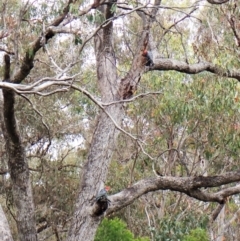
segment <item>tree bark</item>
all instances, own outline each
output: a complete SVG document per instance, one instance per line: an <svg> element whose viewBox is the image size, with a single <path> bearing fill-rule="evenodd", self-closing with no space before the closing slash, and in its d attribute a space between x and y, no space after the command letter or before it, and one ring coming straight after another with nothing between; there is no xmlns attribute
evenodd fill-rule
<svg viewBox="0 0 240 241"><path fill-rule="evenodd" d="M110 162L113 152L118 131L112 119L119 125L123 116L122 101L106 107L99 115L95 131L92 138L90 151L81 176L79 192L74 213L67 240L93 240L98 226L104 215L97 216L95 212L95 197L106 181ZM95 1L84 14L92 8L102 8L101 4L104 3L104 10L105 20L100 31L96 32L95 38L96 48L97 75L102 104L131 98L136 90L142 74L146 71L146 59L143 55L149 44L149 30L161 0L155 0L155 6L151 13L145 14L143 10L138 13L142 19L143 27L131 68L123 79L118 78L114 50L112 46L113 22L113 5L115 1ZM16 217L20 240L37 240L35 225L34 208L28 166L18 129L14 111L14 91L6 88L3 92L4 101L2 107L2 127L6 143L9 159L8 163L12 182L14 200L17 210ZM131 203L142 195L148 192L167 189L180 192L203 201L217 202L222 205L226 197L240 192L240 186L229 188L213 193L199 189L203 187L209 188L240 181L239 171L214 177L186 177L182 178L172 177L158 177L145 179L115 195L110 197L112 203L106 214L114 212ZM158 58L154 62L154 66L150 66L148 70L157 70L161 71L174 70L185 73L194 74L206 71L222 76L233 78L240 80L240 73L221 68L210 63L199 63L191 65L184 62L171 59ZM14 87L21 82L31 72L35 55L42 46L40 36L30 46L23 59L23 63L13 77L11 83ZM43 34L46 41L54 36L54 28L49 28L59 25L67 15L71 3L76 1L69 0L63 12ZM6 61L4 81L10 81L10 66ZM207 1L216 5L226 2L226 0ZM19 84L17 88L21 89Z"/></svg>
<svg viewBox="0 0 240 241"><path fill-rule="evenodd" d="M217 202L220 204L224 204L227 197L236 194L240 193L240 184L232 187L225 188L219 191L211 192L210 189L204 190L200 188L208 188L217 187L235 182L239 182L240 178L240 170L235 172L231 172L216 176L210 176L182 177L162 176L154 177L143 179L128 188L123 190L120 192L109 197L111 204L107 212L109 214L115 212L128 205L132 203L138 198L146 193L155 191L160 190L169 190L184 193L189 196L202 201L207 202Z"/></svg>
<svg viewBox="0 0 240 241"><path fill-rule="evenodd" d="M68 235L68 241L83 240L94 240L95 234L98 226L103 217L95 215L94 210L95 197L102 188L107 177L109 165L113 152L115 140L118 132L114 124L105 112L107 112L119 125L122 114L122 104L117 104L106 108L99 116L96 128L92 138L90 150L87 161L83 169L83 172L80 183L80 189L71 226ZM116 67L116 61L112 45L112 31L113 23L110 18L114 15L111 11L111 3L102 10L107 20L104 28L98 34L95 38L95 46L97 66L97 72L99 88L101 93L102 100L106 102L114 101L120 99L117 91L118 81Z"/></svg>
<svg viewBox="0 0 240 241"><path fill-rule="evenodd" d="M37 234L36 229L34 204L33 200L31 182L29 174L28 164L26 159L24 147L23 147L18 129L18 125L16 121L14 108L15 102L15 94L13 90L7 89L3 89L1 94L0 112L1 126L6 143L6 148L8 156L8 166L12 183L12 191L14 202L16 209L16 214L15 219L17 223L18 233L18 237L20 241L33 241L37 240ZM3 82L18 84L22 82L28 75L33 67L33 63L35 55L42 47L41 41L42 37L38 37L33 43L29 45L29 48L26 52L19 70L18 68L10 80L10 59L8 55L3 56L5 64L4 69L4 75ZM62 12L52 23L44 34L45 42L46 42L56 34L49 28L58 25L64 20L68 13L73 0L69 0Z"/></svg>
<svg viewBox="0 0 240 241"><path fill-rule="evenodd" d="M154 66L149 70L155 70L164 71L173 70L184 73L191 74L195 74L200 73L204 71L207 71L217 75L220 76L236 79L240 82L240 72L238 71L230 71L221 67L208 62L201 62L194 64L189 64L183 61L175 60L177 59L161 58L157 58L154 62Z"/></svg>
<svg viewBox="0 0 240 241"><path fill-rule="evenodd" d="M10 229L8 222L1 206L0 204L0 237L1 241L13 241L13 240Z"/></svg>
<svg viewBox="0 0 240 241"><path fill-rule="evenodd" d="M25 151L22 145L15 116L14 106L15 100L14 91L3 89L3 102L1 106L2 112L3 113L1 117L2 121L2 128L5 140L6 140L6 146L8 157L8 166L12 183L12 192L15 206L17 211L16 214L15 219L17 223L18 233L20 241L33 241L37 240L36 225L35 221L34 206L32 192L31 181L30 181L28 165L25 155ZM4 60L5 60L4 75L4 81L10 82L10 59L8 55L5 55Z"/></svg>
<svg viewBox="0 0 240 241"><path fill-rule="evenodd" d="M100 115L92 140L87 162L84 167L80 183L80 189L78 198L75 209L74 215L68 236L68 241L82 240L86 240L90 241L94 240L96 231L103 216L97 216L94 212L96 209L95 198L97 194L103 187L107 177L110 162L114 149L116 139L118 132L115 125L109 117L109 115L119 125L122 119L123 115L122 103L118 103L107 107ZM113 2L108 3L104 10L100 9L104 14L106 20L103 29L95 36L95 48L97 67L97 73L99 88L103 102L108 102L121 100L131 98L136 88L141 76L144 73L146 60L142 53L148 44L149 38L149 21L145 21L143 29L132 65L126 77L120 80L117 75L116 61L114 51L112 44L113 25L112 18L114 14L111 9ZM159 0L155 1L160 4Z"/></svg>

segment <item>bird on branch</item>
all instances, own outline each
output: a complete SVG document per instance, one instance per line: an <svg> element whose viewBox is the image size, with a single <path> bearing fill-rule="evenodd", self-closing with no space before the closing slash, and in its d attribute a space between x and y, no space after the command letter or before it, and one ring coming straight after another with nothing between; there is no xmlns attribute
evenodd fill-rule
<svg viewBox="0 0 240 241"><path fill-rule="evenodd" d="M110 201L107 196L107 192L111 189L109 188L111 187L107 186L105 188L100 190L96 197L96 202L98 206L98 208L96 212L95 213L96 216L99 216L103 214L107 209L110 203Z"/></svg>
<svg viewBox="0 0 240 241"><path fill-rule="evenodd" d="M146 64L144 65L151 67L155 66L154 65L153 60L153 55L151 51L147 51L147 49L145 48L142 55L143 56L146 58Z"/></svg>

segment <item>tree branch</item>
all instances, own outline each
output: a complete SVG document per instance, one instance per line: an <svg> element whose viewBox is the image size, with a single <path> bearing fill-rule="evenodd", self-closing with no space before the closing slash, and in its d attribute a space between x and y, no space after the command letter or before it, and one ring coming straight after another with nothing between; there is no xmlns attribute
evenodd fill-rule
<svg viewBox="0 0 240 241"><path fill-rule="evenodd" d="M211 4L221 4L226 3L230 0L207 0L207 2L209 2Z"/></svg>
<svg viewBox="0 0 240 241"><path fill-rule="evenodd" d="M213 212L210 219L210 223L214 222L218 216L225 204L226 203L221 203L223 204L219 204L215 210Z"/></svg>
<svg viewBox="0 0 240 241"><path fill-rule="evenodd" d="M205 71L210 72L219 76L237 79L239 82L240 80L240 72L236 71L231 71L227 69L225 69L221 67L208 62L202 62L194 64L187 64L186 62L173 59L163 58L159 58L154 61L154 66L149 70L158 70L162 71L173 70L189 74L196 74Z"/></svg>
<svg viewBox="0 0 240 241"><path fill-rule="evenodd" d="M184 193L189 196L205 202L217 202L221 204L225 203L225 198L232 195L240 193L240 185L233 187L229 187L214 193L210 193L199 189L202 188L220 187L220 186L240 181L240 170L236 172L229 172L221 175L205 177L206 176L190 177L183 177L161 176L153 178L149 178L143 179L136 183L132 186L116 194L109 197L111 204L108 210L107 209L107 214L114 212L130 204L135 200L141 196L149 192L160 190L169 190Z"/></svg>
<svg viewBox="0 0 240 241"><path fill-rule="evenodd" d="M0 169L0 175L6 175L8 172L8 170L6 170Z"/></svg>
<svg viewBox="0 0 240 241"><path fill-rule="evenodd" d="M236 38L237 46L240 47L240 36L237 30L238 28L236 27L235 18L234 16L230 16L232 17L227 17L227 19L229 23L235 37Z"/></svg>
<svg viewBox="0 0 240 241"><path fill-rule="evenodd" d="M9 81L10 77L10 59L9 55L5 54L4 57L4 64L5 62L4 71L4 81Z"/></svg>
<svg viewBox="0 0 240 241"><path fill-rule="evenodd" d="M37 38L32 44L30 44L28 49L25 54L25 56L19 70L15 74L12 79L12 82L17 83L21 83L21 81L27 77L34 65L33 64L34 58L37 52L41 49L42 45L42 37ZM45 44L51 38L55 35L55 33L51 28L51 27L55 27L59 25L64 19L67 15L69 11L71 3L73 3L73 0L69 0L67 5L66 6L63 10L62 14L54 20L46 31L43 36L45 39Z"/></svg>
<svg viewBox="0 0 240 241"><path fill-rule="evenodd" d="M143 25L141 35L139 38L138 46L130 69L125 77L121 79L121 84L118 92L119 92L121 100L122 99L128 99L132 97L137 88L137 86L140 80L142 75L145 71L145 66L148 60L147 60L146 56L143 55L144 51L148 50L149 46L149 32L156 15L161 2L160 0L155 0L153 8L151 12L151 17L142 11L137 11L138 15L141 17Z"/></svg>

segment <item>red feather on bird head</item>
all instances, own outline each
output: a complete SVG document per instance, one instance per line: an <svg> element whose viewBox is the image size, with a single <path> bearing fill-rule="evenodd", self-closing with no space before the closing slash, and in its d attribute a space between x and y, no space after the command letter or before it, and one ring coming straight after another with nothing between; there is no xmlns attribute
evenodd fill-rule
<svg viewBox="0 0 240 241"><path fill-rule="evenodd" d="M142 56L145 56L146 57L148 52L146 48L143 50Z"/></svg>
<svg viewBox="0 0 240 241"><path fill-rule="evenodd" d="M105 186L104 190L105 189L107 192L112 188L109 186Z"/></svg>

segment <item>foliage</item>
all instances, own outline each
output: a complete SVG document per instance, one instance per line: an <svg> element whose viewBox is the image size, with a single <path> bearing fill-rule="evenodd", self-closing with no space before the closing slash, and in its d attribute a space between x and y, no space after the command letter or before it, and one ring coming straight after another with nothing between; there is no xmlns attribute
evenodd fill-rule
<svg viewBox="0 0 240 241"><path fill-rule="evenodd" d="M206 230L200 228L196 228L198 229L191 230L190 234L189 234L185 236L184 237L182 241L209 241L209 238L207 233Z"/></svg>
<svg viewBox="0 0 240 241"><path fill-rule="evenodd" d="M190 230L199 230L195 227L201 226L202 228L206 228L207 222L207 218L204 216L202 216L199 221L195 213L189 213L185 218L178 220L177 216L163 218L160 222L159 227L158 229L154 228L150 228L154 238L154 241L175 241L182 240L185 236L186 233L193 232ZM204 229L199 229L202 230Z"/></svg>
<svg viewBox="0 0 240 241"><path fill-rule="evenodd" d="M240 141L240 84L233 80L228 80L223 76L217 76L206 72L196 75L192 75L171 71L150 71L146 70L140 81L135 95L157 91L161 94L151 94L124 104L125 115L122 121L122 129L143 141L141 148L136 141L121 132L115 147L107 182L112 186L112 193L116 193L142 179L153 175L153 170L161 175L183 176L214 175L228 171L239 169ZM100 108L87 96L82 93L68 89L66 93L60 92L50 96L28 95L16 95L15 111L30 170L36 211L37 227L41 225L41 220L47 221L47 235L42 231L38 236L43 239L52 234L55 226L59 231L59 236L65 235L71 219L83 164L86 159ZM237 1L233 0L221 6L198 5L197 1L192 5L193 1L184 0L179 3L164 0L156 17L157 21L151 27L151 42L157 45L152 47L161 57L182 60L189 64L208 61L228 69L230 73L239 68L239 48L240 44L236 45L237 39L231 26L239 26L239 7ZM137 234L143 236L152 235L156 241L168 240L175 241L179 240L188 241L207 240L206 227L207 220L205 210L210 214L216 205L204 205L204 209L187 196L174 192L160 191L145 195L132 204L118 212L118 218L104 219L98 230L96 240L109 240L144 241L148 238L133 238ZM43 78L54 79L60 76L74 76L73 84L89 92L96 100L103 101L98 90L96 64L94 51L96 47L91 38L101 34L94 28L105 20L100 10L94 9L81 15L81 10L89 5L89 1L72 1L69 12L62 27L69 27L48 41L43 51L39 50L34 60L34 66L29 75L24 79L23 84L32 84ZM5 51L14 53L11 58L13 72L18 68L26 53L32 58L35 54L31 45L42 36L55 17L61 14L66 1L39 1L35 1L5 0L2 6L0 23L1 55ZM124 10L125 6L117 3L112 5L111 12L117 14L114 18L114 27L113 46L116 56L119 79L126 76L127 71L130 67L137 47L141 29L139 14L133 11ZM3 175L1 183L1 203L12 204L10 179ZM3 135L0 134L1 170L7 170L7 154ZM234 197L227 205L226 219L230 219L239 207ZM128 7L141 6L140 1L128 1ZM239 233L236 219L231 227L232 232ZM15 224L11 224L14 236L18 237ZM82 139L76 148L72 146L78 138ZM15 211L15 206L9 205L9 213ZM149 221L153 225L149 233ZM193 12L189 13L189 9L195 8ZM148 219L145 211L149 211ZM145 155L142 150L150 155Z"/></svg>
<svg viewBox="0 0 240 241"><path fill-rule="evenodd" d="M118 218L113 218L115 219L104 219L100 225L97 231L97 233L95 237L95 241L103 241L101 240L108 241L133 241L149 241L149 239L144 237L134 238L134 236L131 232L131 231L127 229L127 225L123 221Z"/></svg>

